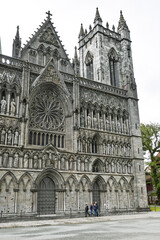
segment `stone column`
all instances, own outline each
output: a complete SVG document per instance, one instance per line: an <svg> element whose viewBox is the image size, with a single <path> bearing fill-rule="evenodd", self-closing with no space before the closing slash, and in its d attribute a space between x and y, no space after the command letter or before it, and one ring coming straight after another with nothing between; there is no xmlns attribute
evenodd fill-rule
<svg viewBox="0 0 160 240"><path fill-rule="evenodd" d="M117 209L119 209L119 201L118 190L115 190L116 198Z"/></svg>
<svg viewBox="0 0 160 240"><path fill-rule="evenodd" d="M14 201L14 213L18 213L17 212L18 198L18 193L19 189L14 189L15 194Z"/></svg>
<svg viewBox="0 0 160 240"><path fill-rule="evenodd" d="M104 127L105 132L106 130L106 113L107 112L103 111L103 115Z"/></svg>
<svg viewBox="0 0 160 240"><path fill-rule="evenodd" d="M10 101L11 93L10 89L8 89L7 94L7 112L8 116L10 112Z"/></svg>
<svg viewBox="0 0 160 240"><path fill-rule="evenodd" d="M18 117L19 113L19 99L20 97L18 93L16 101L16 117Z"/></svg>

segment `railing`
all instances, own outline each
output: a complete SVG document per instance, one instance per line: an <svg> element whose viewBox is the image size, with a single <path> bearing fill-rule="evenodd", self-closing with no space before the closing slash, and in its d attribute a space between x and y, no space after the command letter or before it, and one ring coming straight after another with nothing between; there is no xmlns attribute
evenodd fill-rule
<svg viewBox="0 0 160 240"><path fill-rule="evenodd" d="M119 89L115 87L111 86L101 83L95 81L82 78L80 78L80 85L87 87L92 88L103 91L112 93L117 95L126 96L127 93L128 92L122 89Z"/></svg>
<svg viewBox="0 0 160 240"><path fill-rule="evenodd" d="M40 71L45 67L31 63L28 62L20 59L10 57L3 55L0 54L0 62L1 64L9 66L14 67L21 69L25 66L28 66L30 68L31 72L40 73Z"/></svg>

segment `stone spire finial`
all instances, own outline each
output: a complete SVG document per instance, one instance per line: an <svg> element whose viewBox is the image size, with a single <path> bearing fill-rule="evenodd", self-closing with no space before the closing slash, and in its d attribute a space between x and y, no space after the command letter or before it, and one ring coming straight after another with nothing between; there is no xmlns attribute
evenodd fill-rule
<svg viewBox="0 0 160 240"><path fill-rule="evenodd" d="M79 36L80 39L80 37L85 35L83 27L83 24L81 24Z"/></svg>
<svg viewBox="0 0 160 240"><path fill-rule="evenodd" d="M16 34L15 39L18 40L20 39L19 30L19 26L17 26L17 30Z"/></svg>
<svg viewBox="0 0 160 240"><path fill-rule="evenodd" d="M50 11L48 11L47 13L46 11L47 17L48 18L46 19L51 20L52 13L51 15Z"/></svg>
<svg viewBox="0 0 160 240"><path fill-rule="evenodd" d="M101 24L102 24L102 18L100 16L98 8L96 8L96 14L94 20L94 24L98 23L97 22Z"/></svg>
<svg viewBox="0 0 160 240"><path fill-rule="evenodd" d="M19 26L17 26L17 29L15 39L13 41L12 53L12 57L20 57L21 53L21 41L19 33Z"/></svg>
<svg viewBox="0 0 160 240"><path fill-rule="evenodd" d="M122 11L120 11L120 18L118 26L118 30L122 28L124 28L128 29L128 27L124 18L123 15Z"/></svg>
<svg viewBox="0 0 160 240"><path fill-rule="evenodd" d="M75 49L74 58L76 60L78 60L77 47L75 45Z"/></svg>

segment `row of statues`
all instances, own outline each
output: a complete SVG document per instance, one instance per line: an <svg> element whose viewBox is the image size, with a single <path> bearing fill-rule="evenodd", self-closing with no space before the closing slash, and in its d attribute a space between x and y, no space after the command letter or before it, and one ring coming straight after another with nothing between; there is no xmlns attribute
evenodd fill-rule
<svg viewBox="0 0 160 240"><path fill-rule="evenodd" d="M129 157L131 153L131 148L130 144L126 143L122 144L118 144L117 142L113 142L107 141L109 142L104 142L100 145L99 146L96 140L96 139L91 140L87 140L82 138L79 138L77 142L78 147L78 151L80 152L91 153L97 153L107 155L111 155L120 156Z"/></svg>
<svg viewBox="0 0 160 240"><path fill-rule="evenodd" d="M4 95L1 101L1 114L6 114L7 108L7 103L5 98ZM10 114L11 116L15 116L16 108L16 104L14 99L12 99L10 103Z"/></svg>
<svg viewBox="0 0 160 240"><path fill-rule="evenodd" d="M13 132L12 128L7 129L7 130L4 128L3 127L0 131L0 144L11 145L18 145L19 141L19 134L18 129L15 129Z"/></svg>
<svg viewBox="0 0 160 240"><path fill-rule="evenodd" d="M105 117L105 121L102 117L102 116L98 118L96 115L93 116L93 120L90 114L87 115L87 119L86 120L83 113L81 113L80 118L80 126L83 127L92 128L96 129L103 130L111 131L121 133L128 133L127 120L124 120L124 118L121 122L120 119L115 120L113 117L109 120L109 118L107 117Z"/></svg>
<svg viewBox="0 0 160 240"><path fill-rule="evenodd" d="M126 160L121 160L113 159L104 163L99 165L95 164L92 164L90 160L87 158L83 159L79 158L78 157L76 161L72 156L69 159L63 156L59 157L54 155L46 154L43 155L40 159L37 154L30 158L29 154L24 154L26 155L22 156L18 153L14 153L12 157L10 156L8 152L4 152L0 157L0 167L9 168L18 168L43 169L47 167L51 167L51 166L57 169L64 170L86 171L101 172L107 172L128 173L132 173L132 165L130 161Z"/></svg>

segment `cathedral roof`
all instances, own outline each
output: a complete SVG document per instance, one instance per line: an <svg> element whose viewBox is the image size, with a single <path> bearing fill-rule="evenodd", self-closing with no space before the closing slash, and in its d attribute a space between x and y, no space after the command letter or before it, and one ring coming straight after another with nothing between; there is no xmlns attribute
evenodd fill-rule
<svg viewBox="0 0 160 240"><path fill-rule="evenodd" d="M30 39L29 37L29 39L22 49L22 58L27 50L33 47L35 47L35 42L48 44L49 45L54 47L55 48L61 49L63 53L63 58L67 59L69 62L69 59L65 49L64 50L64 45L62 45L62 41L61 41L59 36L56 34L58 33L55 29L52 22L51 21L51 17L52 15L49 10L47 13L46 11L47 17L37 29L37 32L36 30Z"/></svg>

